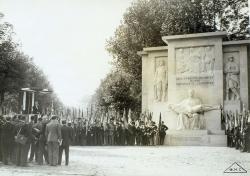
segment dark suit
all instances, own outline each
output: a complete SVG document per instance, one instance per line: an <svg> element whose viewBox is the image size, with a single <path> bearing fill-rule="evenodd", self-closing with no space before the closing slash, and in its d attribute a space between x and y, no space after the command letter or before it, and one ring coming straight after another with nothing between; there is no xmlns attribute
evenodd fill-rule
<svg viewBox="0 0 250 176"><path fill-rule="evenodd" d="M24 144L19 144L18 142L17 147L17 163L16 161L17 166L26 166L27 164L28 153L31 141L35 138L34 137L32 134L32 129L30 125L30 124L22 122L20 122L19 124L21 131L20 129L20 134L21 134L28 138L27 142L23 145Z"/></svg>
<svg viewBox="0 0 250 176"><path fill-rule="evenodd" d="M8 121L3 125L2 129L1 140L2 138L1 142L2 146L2 152L3 160L4 164L8 164L8 163L11 158L11 153L13 152L14 138L14 125Z"/></svg>
<svg viewBox="0 0 250 176"><path fill-rule="evenodd" d="M65 150L65 165L68 165L69 161L69 146L73 138L73 134L71 128L65 125L63 125L61 129L62 140L62 144L59 148L59 157L58 164L60 165L61 163L63 150Z"/></svg>

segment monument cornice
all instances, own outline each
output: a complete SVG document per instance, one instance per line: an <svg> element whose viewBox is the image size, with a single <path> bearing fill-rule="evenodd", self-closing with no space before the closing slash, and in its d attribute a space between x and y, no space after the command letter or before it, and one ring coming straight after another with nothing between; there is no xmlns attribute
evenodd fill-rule
<svg viewBox="0 0 250 176"><path fill-rule="evenodd" d="M211 32L201 33L189 34L179 35L163 36L162 39L165 43L169 43L168 42L173 40L188 39L198 38L209 37L223 37L227 35L227 32L225 31L221 31L217 32Z"/></svg>
<svg viewBox="0 0 250 176"><path fill-rule="evenodd" d="M237 41L224 41L222 44L223 46L228 45L250 45L250 40L239 40Z"/></svg>
<svg viewBox="0 0 250 176"><path fill-rule="evenodd" d="M167 51L168 50L168 46L161 46L157 47L151 47L143 48L143 51L138 51L137 54L141 56L143 55L147 55L149 52L162 51Z"/></svg>

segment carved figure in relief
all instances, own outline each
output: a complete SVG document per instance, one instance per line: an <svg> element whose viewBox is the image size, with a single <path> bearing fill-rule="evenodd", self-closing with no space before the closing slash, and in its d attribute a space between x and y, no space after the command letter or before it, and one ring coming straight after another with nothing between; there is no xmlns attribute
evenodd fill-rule
<svg viewBox="0 0 250 176"><path fill-rule="evenodd" d="M240 85L239 78L240 70L238 64L234 61L234 57L229 57L227 63L226 63L224 68L224 72L226 75L226 100L239 100L240 98L239 92L240 90Z"/></svg>
<svg viewBox="0 0 250 176"><path fill-rule="evenodd" d="M215 59L212 52L212 47L208 46L204 48L205 50L204 54L205 53L203 60L202 68L202 72L207 73L212 73L212 72L214 69L214 65Z"/></svg>
<svg viewBox="0 0 250 176"><path fill-rule="evenodd" d="M157 67L156 68L154 79L155 99L158 101L164 101L166 96L167 84L167 73L166 66L164 60L160 60Z"/></svg>
<svg viewBox="0 0 250 176"><path fill-rule="evenodd" d="M176 73L179 74L193 74L206 73L210 74L213 73L214 69L215 57L214 59L213 47L209 46L205 46L207 47L199 47L181 48L176 50Z"/></svg>
<svg viewBox="0 0 250 176"><path fill-rule="evenodd" d="M176 70L177 74L182 74L188 72L189 68L187 66L186 61L184 55L184 49L178 49L177 51L176 62L177 60L176 66Z"/></svg>
<svg viewBox="0 0 250 176"><path fill-rule="evenodd" d="M221 109L221 107L219 106L215 106L204 104L203 105L201 99L194 96L194 90L189 90L188 93L188 98L185 99L178 104L169 104L169 108L178 114L177 129L177 130L190 129L195 129L193 130L202 129L204 126L204 120L202 117L202 116L204 113L209 111Z"/></svg>

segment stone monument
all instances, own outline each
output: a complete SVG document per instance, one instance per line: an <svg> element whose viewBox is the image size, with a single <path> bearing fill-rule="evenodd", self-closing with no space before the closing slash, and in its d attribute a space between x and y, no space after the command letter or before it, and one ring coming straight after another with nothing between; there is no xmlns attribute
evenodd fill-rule
<svg viewBox="0 0 250 176"><path fill-rule="evenodd" d="M249 103L248 74L250 70L248 63L250 40L234 41L223 41L222 38L226 36L226 32L210 32L208 33L203 33L183 35L166 36L162 37L163 41L169 46L164 46L145 48L138 53L142 58L142 112L146 111L153 112L153 120L158 122L160 112L165 122L169 128L165 142L169 145L201 145L222 146L226 146L226 137L221 128L221 110L233 111L242 109L242 104L249 109Z"/></svg>

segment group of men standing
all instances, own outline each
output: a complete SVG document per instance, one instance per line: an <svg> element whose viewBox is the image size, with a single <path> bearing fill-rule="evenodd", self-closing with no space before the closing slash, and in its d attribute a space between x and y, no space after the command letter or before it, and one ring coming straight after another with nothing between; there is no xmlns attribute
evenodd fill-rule
<svg viewBox="0 0 250 176"><path fill-rule="evenodd" d="M235 113L229 112L225 112L222 119L222 124L224 124L225 128L225 132L227 136L227 146L233 148L238 149L242 152L250 152L250 113L245 111L246 112L243 111L242 113L238 114L237 112Z"/></svg>
<svg viewBox="0 0 250 176"><path fill-rule="evenodd" d="M166 132L169 128L162 121L160 126L157 126L155 122L151 120L146 123L143 121L133 121L133 120L126 125L123 121L115 121L112 118L109 122L101 123L95 120L94 123L88 124L84 121L79 120L78 122L72 125L74 137L73 140L73 145L83 145L81 146L87 145L91 146L114 145L132 145L130 146L137 145L163 145Z"/></svg>
<svg viewBox="0 0 250 176"><path fill-rule="evenodd" d="M28 162L32 162L35 158L35 162L40 165L46 163L52 166L60 165L62 160L62 154L65 150L65 165L69 165L69 146L73 138L73 133L72 129L66 125L66 121L59 122L59 118L57 116L53 116L49 119L46 115L37 119L37 122L35 122L36 117L32 115L29 122L26 117L22 115L18 115L13 117L14 118L6 117L7 118L0 117L0 160L6 165L10 164L14 164L18 166L28 166Z"/></svg>

